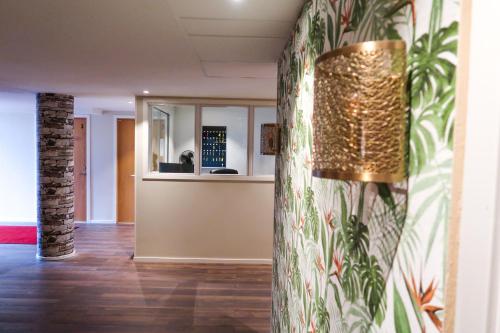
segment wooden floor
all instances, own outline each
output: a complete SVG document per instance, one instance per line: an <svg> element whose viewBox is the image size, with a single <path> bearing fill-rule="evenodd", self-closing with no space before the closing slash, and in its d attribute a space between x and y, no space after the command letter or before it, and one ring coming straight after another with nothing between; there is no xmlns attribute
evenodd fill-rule
<svg viewBox="0 0 500 333"><path fill-rule="evenodd" d="M136 263L129 259L133 249L133 226L79 225L76 235L77 257L63 262L40 262L35 259L35 246L23 245L0 245L0 332L187 332L191 333L204 332L224 333L229 332L270 332L271 290L271 266L253 265L218 265L214 264L192 265Z"/></svg>

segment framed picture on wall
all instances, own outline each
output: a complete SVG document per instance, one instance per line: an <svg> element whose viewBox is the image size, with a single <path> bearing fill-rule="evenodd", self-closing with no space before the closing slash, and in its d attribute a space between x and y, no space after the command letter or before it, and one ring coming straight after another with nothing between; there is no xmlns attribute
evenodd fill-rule
<svg viewBox="0 0 500 333"><path fill-rule="evenodd" d="M278 124L272 123L265 123L261 125L261 155L277 155L279 152L279 128Z"/></svg>

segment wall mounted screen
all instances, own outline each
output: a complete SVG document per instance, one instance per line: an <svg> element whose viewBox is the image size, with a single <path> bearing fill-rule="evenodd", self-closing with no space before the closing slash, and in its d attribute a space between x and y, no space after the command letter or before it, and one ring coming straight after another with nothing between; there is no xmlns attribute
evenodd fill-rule
<svg viewBox="0 0 500 333"><path fill-rule="evenodd" d="M202 133L202 167L215 168L226 168L226 146L227 126L203 126Z"/></svg>
<svg viewBox="0 0 500 333"><path fill-rule="evenodd" d="M247 154L248 136L248 115L249 107L225 106L203 106L201 110L202 128L217 127L225 129L225 147L224 164L215 165L206 167L202 162L201 174L209 174L211 170L213 172L217 169L224 168L236 170L239 175L247 175L248 169L248 158ZM203 136L201 142L203 146ZM203 151L201 155L203 159Z"/></svg>

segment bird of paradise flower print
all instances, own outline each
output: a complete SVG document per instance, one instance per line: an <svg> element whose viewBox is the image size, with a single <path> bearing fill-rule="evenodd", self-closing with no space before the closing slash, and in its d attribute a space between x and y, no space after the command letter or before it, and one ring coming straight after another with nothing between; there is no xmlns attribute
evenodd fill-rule
<svg viewBox="0 0 500 333"><path fill-rule="evenodd" d="M451 172L455 93L455 77L458 22L457 0L431 0L430 6L423 0L311 0L306 2L290 39L279 62L278 77L278 121L281 127L280 153L277 157L274 238L272 331L276 333L332 332L337 333L361 332L379 333L442 332L444 325L444 296L447 225L451 192ZM313 178L311 174L314 61L322 53L353 43L380 39L404 39L408 47L408 88L410 120L410 176L407 181L395 184L361 183Z"/></svg>
<svg viewBox="0 0 500 333"><path fill-rule="evenodd" d="M406 287L411 297L412 304L419 320L419 324L422 332L425 333L426 329L425 324L421 316L422 313L426 313L429 317L436 328L441 332L442 330L442 322L437 315L437 312L442 311L444 307L430 304L435 296L437 285L433 279L424 291L424 289L422 281L419 282L418 286L412 273L410 280L403 273Z"/></svg>

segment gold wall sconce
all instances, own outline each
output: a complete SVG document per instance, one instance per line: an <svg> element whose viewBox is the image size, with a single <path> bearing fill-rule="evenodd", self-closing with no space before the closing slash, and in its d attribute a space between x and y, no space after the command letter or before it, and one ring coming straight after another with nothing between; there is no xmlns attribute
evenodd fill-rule
<svg viewBox="0 0 500 333"><path fill-rule="evenodd" d="M319 56L315 64L313 131L314 135L313 150L313 176L317 177L356 181L389 183L401 181L407 176L408 115L406 100L406 44L402 41L374 41L350 45Z"/></svg>
<svg viewBox="0 0 500 333"><path fill-rule="evenodd" d="M280 142L279 138L280 136L280 132L278 124L272 123L263 123L261 127L260 149L261 155L277 155L279 152L279 148Z"/></svg>

